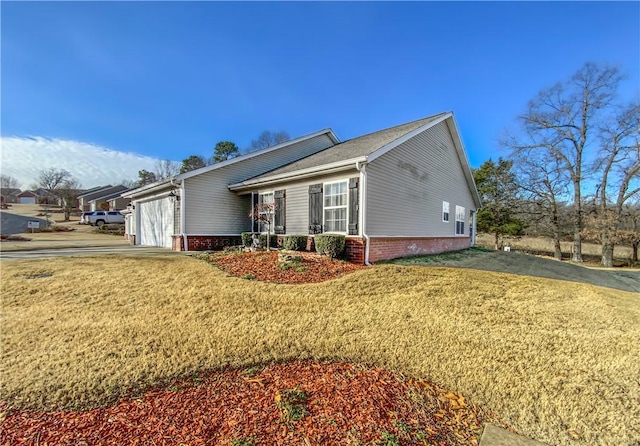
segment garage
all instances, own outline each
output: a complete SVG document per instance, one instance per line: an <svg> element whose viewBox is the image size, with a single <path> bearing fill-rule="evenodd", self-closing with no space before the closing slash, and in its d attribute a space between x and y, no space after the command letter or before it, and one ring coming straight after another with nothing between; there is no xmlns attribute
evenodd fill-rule
<svg viewBox="0 0 640 446"><path fill-rule="evenodd" d="M36 204L36 198L31 196L23 196L19 198L19 203L22 204Z"/></svg>
<svg viewBox="0 0 640 446"><path fill-rule="evenodd" d="M174 233L174 209L172 200L168 197L164 197L148 201L138 203L139 215L139 221L138 244L146 246L150 246L172 248L172 237Z"/></svg>

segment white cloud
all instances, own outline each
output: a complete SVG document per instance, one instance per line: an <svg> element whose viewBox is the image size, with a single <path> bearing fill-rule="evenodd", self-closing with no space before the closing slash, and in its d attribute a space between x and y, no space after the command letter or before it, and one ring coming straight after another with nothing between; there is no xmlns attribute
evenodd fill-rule
<svg viewBox="0 0 640 446"><path fill-rule="evenodd" d="M84 189L107 184L117 185L123 180L137 180L139 170L144 170L154 171L158 160L154 158L131 153L117 151L87 143L71 140L53 139L41 137L1 137L1 161L0 168L2 173L13 177L17 179L22 189L26 189L36 182L40 171L50 168L65 169L71 173L81 184Z"/></svg>

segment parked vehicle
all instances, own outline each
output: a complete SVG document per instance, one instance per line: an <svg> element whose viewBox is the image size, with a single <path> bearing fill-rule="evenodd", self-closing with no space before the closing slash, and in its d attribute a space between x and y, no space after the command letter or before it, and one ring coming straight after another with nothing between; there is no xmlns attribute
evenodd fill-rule
<svg viewBox="0 0 640 446"><path fill-rule="evenodd" d="M101 227L105 224L124 224L125 220L124 216L118 211L94 211L90 212L84 212L81 217L80 224L87 224L96 226Z"/></svg>

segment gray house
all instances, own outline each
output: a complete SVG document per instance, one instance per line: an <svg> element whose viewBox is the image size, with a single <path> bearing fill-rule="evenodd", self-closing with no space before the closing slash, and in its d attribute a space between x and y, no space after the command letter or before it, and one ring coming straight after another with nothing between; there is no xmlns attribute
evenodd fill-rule
<svg viewBox="0 0 640 446"><path fill-rule="evenodd" d="M463 249L475 243L475 212L481 205L463 145L452 113L444 113L341 142L330 129L261 151L181 175L171 180L126 193L135 208L130 218L135 219L136 243L190 250L212 249L239 242L239 233L258 229L247 215L256 203L276 202L274 228L279 240L290 234L306 234L311 245L314 235L322 233L345 234L349 259L366 263L390 258ZM161 237L152 235L160 226L165 234ZM162 206L153 203L162 200Z"/></svg>

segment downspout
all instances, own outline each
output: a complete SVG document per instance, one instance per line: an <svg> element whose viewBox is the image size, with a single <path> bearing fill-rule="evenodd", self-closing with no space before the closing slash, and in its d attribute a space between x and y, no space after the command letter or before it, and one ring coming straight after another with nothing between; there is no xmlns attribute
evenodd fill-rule
<svg viewBox="0 0 640 446"><path fill-rule="evenodd" d="M365 219L366 211L366 165L360 162L356 162L356 168L360 175L360 211L359 216L361 232L362 235L365 240L365 257L364 261L365 265L369 266L372 264L369 262L370 254L370 239L366 231L366 217Z"/></svg>
<svg viewBox="0 0 640 446"><path fill-rule="evenodd" d="M189 251L188 246L188 242L186 233L185 228L186 216L185 195L186 197L185 188L185 180L183 179L180 185L180 201L181 199L180 208L180 224L181 234L183 242L183 251ZM174 184L173 181L172 179L172 184Z"/></svg>

